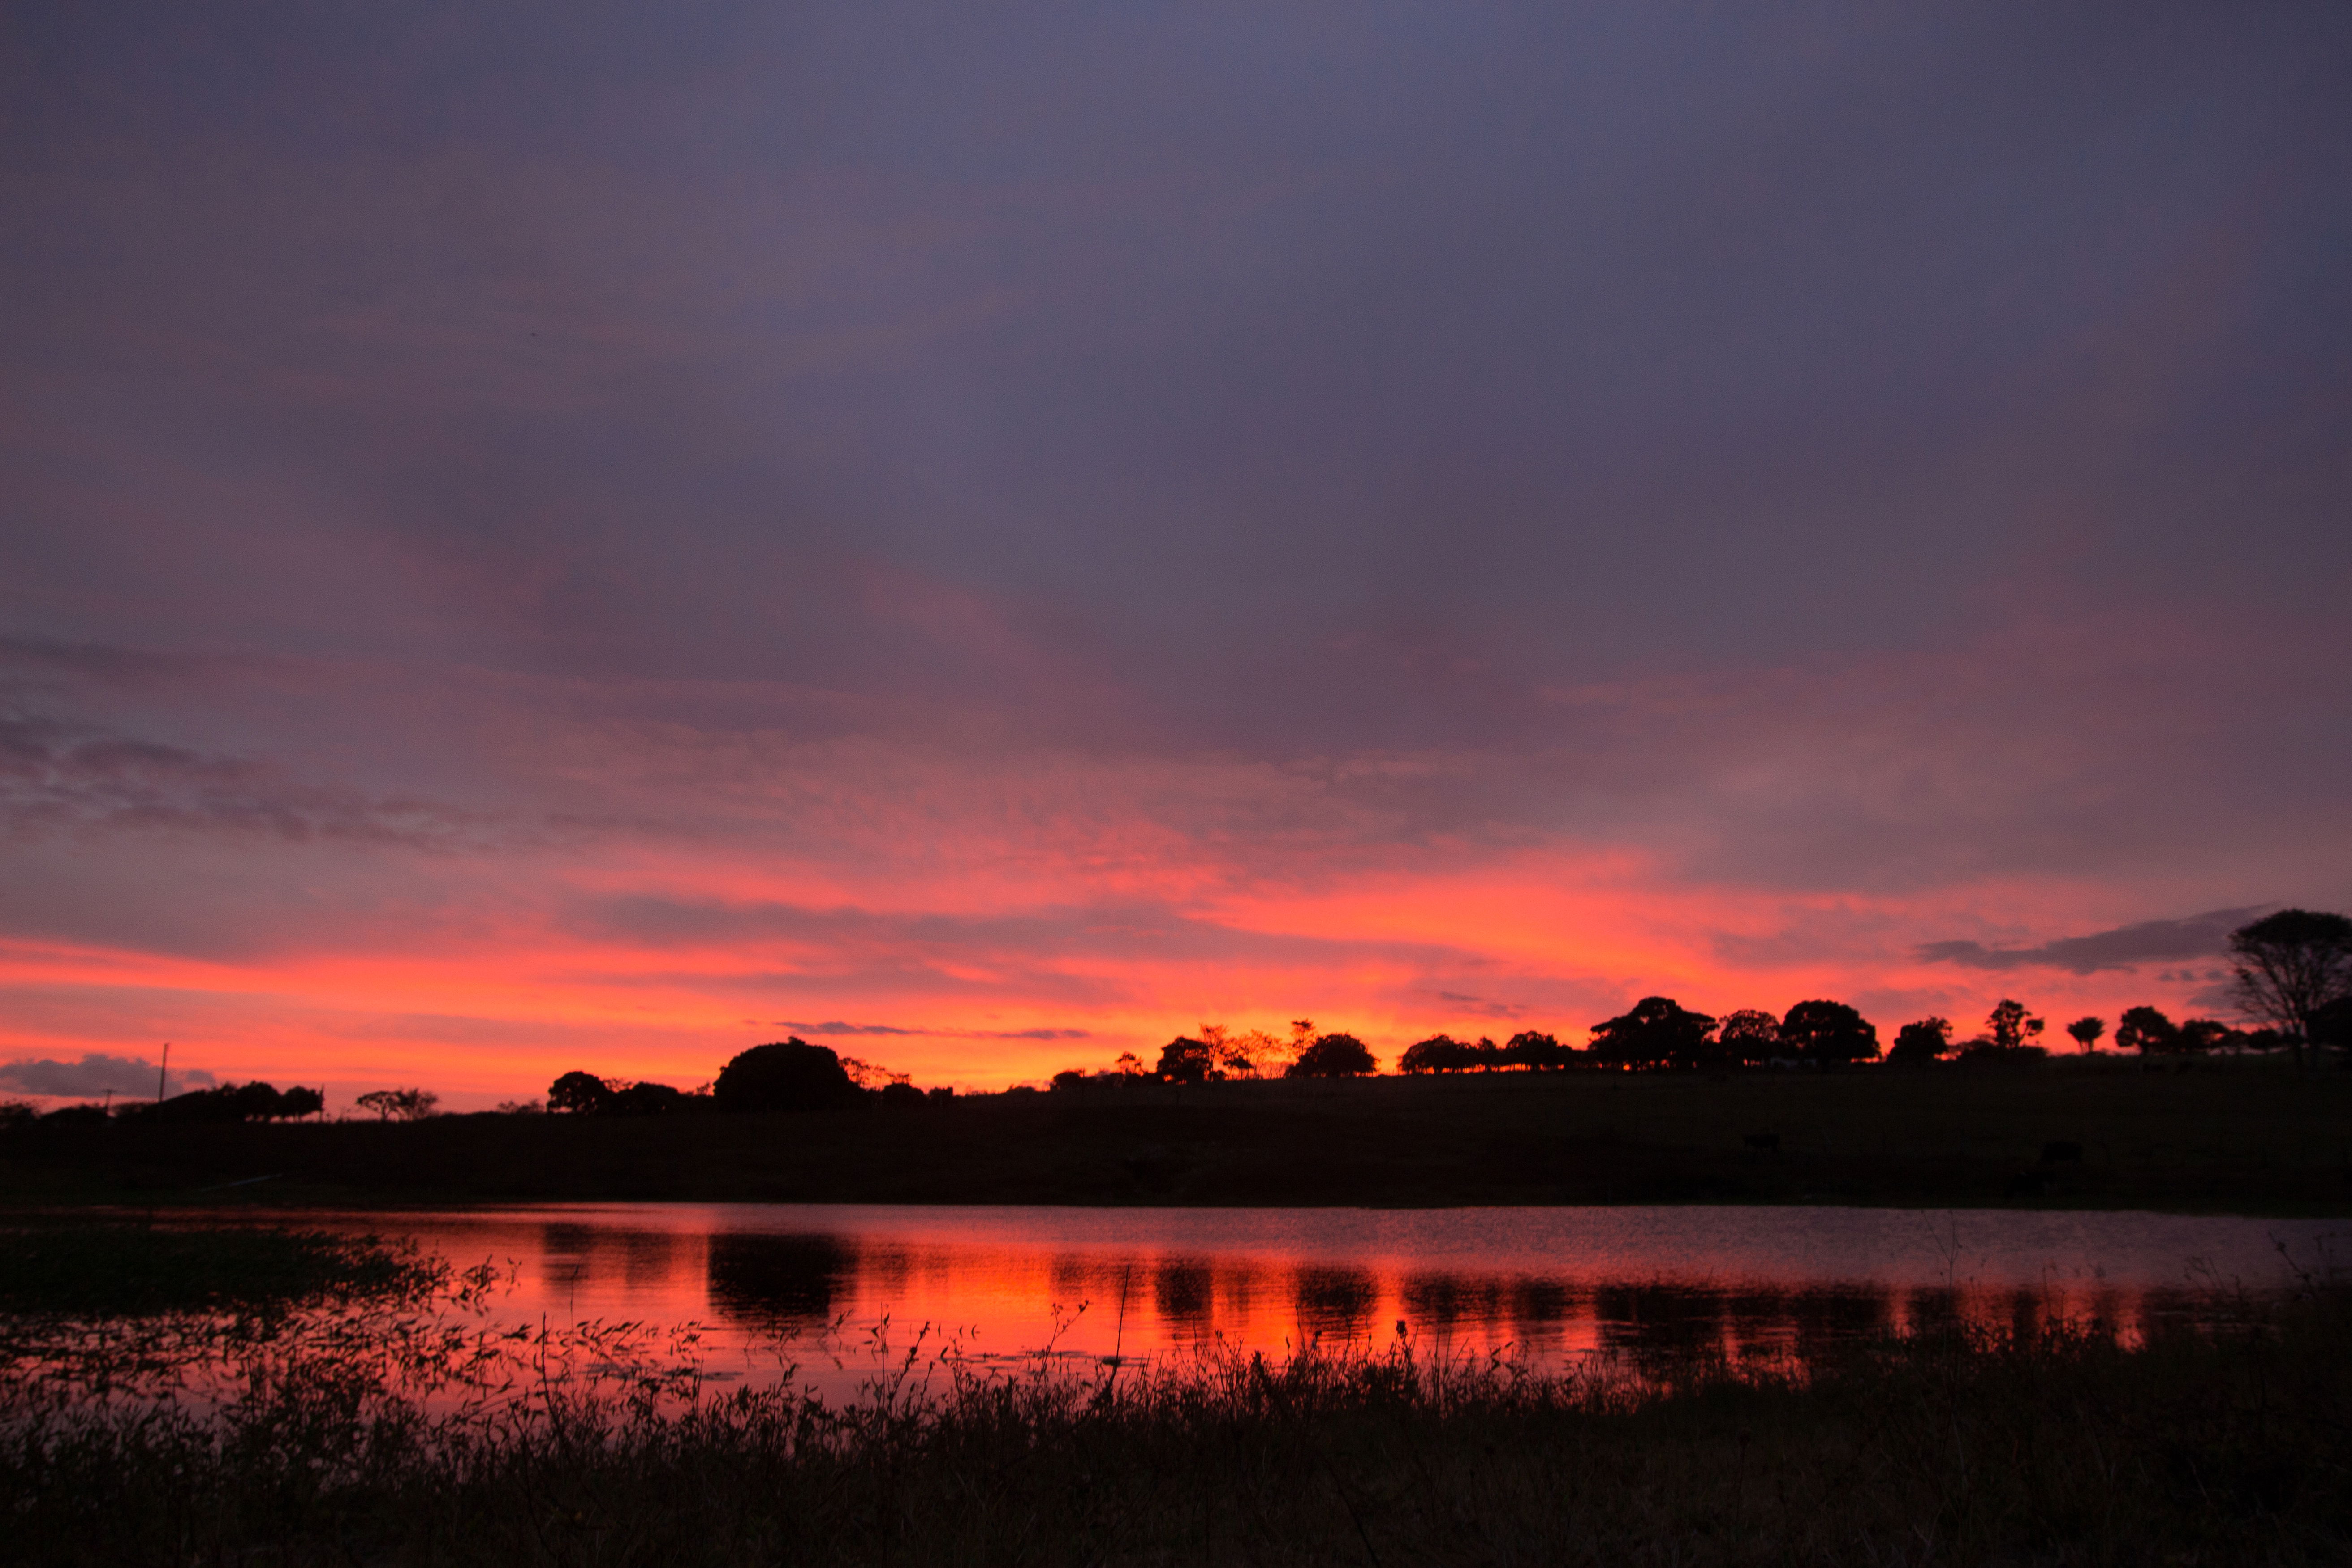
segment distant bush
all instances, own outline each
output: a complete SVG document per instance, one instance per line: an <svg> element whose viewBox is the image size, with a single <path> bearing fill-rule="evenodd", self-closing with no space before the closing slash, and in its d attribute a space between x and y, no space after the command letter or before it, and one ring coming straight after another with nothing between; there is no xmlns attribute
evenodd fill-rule
<svg viewBox="0 0 2352 1568"><path fill-rule="evenodd" d="M1286 1070L1286 1078L1339 1078L1370 1074L1376 1070L1376 1062L1368 1048L1354 1036L1337 1032L1318 1037Z"/></svg>
<svg viewBox="0 0 2352 1568"><path fill-rule="evenodd" d="M1476 1066L1475 1049L1454 1039L1450 1035L1439 1034L1417 1042L1405 1050L1399 1061L1399 1071L1407 1075L1459 1072Z"/></svg>
<svg viewBox="0 0 2352 1568"><path fill-rule="evenodd" d="M647 1081L635 1083L613 1091L600 1110L603 1114L637 1116L667 1114L690 1110L698 1097L691 1096L669 1085Z"/></svg>
<svg viewBox="0 0 2352 1568"><path fill-rule="evenodd" d="M1162 1047L1153 1074L1164 1081L1181 1083L1204 1082L1217 1068L1215 1047L1209 1041L1180 1036Z"/></svg>
<svg viewBox="0 0 2352 1568"><path fill-rule="evenodd" d="M1782 1046L1802 1060L1822 1067L1833 1067L1877 1058L1881 1054L1875 1029L1852 1005L1831 1000L1801 1001L1790 1008L1780 1026L1779 1037Z"/></svg>
<svg viewBox="0 0 2352 1568"><path fill-rule="evenodd" d="M835 1052L826 1047L812 1045L794 1037L782 1042L756 1046L732 1058L721 1070L713 1087L713 1099L719 1110L733 1112L825 1110L857 1103L862 1098Z"/></svg>
<svg viewBox="0 0 2352 1568"><path fill-rule="evenodd" d="M230 1083L173 1096L158 1103L135 1101L118 1106L116 1113L129 1120L172 1123L224 1123L290 1119L314 1114L324 1108L320 1090L296 1085L281 1092L266 1081L256 1080L240 1085Z"/></svg>
<svg viewBox="0 0 2352 1568"><path fill-rule="evenodd" d="M1528 1030L1514 1035L1502 1048L1500 1055L1504 1063L1534 1071L1561 1070L1575 1065L1580 1053L1560 1042L1550 1033Z"/></svg>
<svg viewBox="0 0 2352 1568"><path fill-rule="evenodd" d="M1771 1013L1757 1009L1740 1009L1723 1016L1717 1031L1716 1058L1727 1065L1761 1066L1780 1053L1781 1038L1780 1020Z"/></svg>
<svg viewBox="0 0 2352 1568"><path fill-rule="evenodd" d="M1611 1066L1635 1068L1697 1065L1708 1051L1717 1020L1712 1016L1685 1010L1670 997L1644 997L1624 1015L1593 1025L1591 1054L1595 1061Z"/></svg>
<svg viewBox="0 0 2352 1568"><path fill-rule="evenodd" d="M423 1120L432 1115L438 1103L437 1094L421 1089L405 1088L373 1091L357 1096L353 1103L360 1109L373 1112L381 1120L411 1121Z"/></svg>
<svg viewBox="0 0 2352 1568"><path fill-rule="evenodd" d="M2047 1060L2049 1052L2039 1045L2010 1047L1987 1037L1978 1037L1965 1043L1954 1059L1965 1066L2016 1066L2040 1063Z"/></svg>
<svg viewBox="0 0 2352 1568"><path fill-rule="evenodd" d="M1895 1040L1885 1058L1890 1065L1904 1066L1916 1065L1940 1060L1948 1052L1951 1026L1949 1021L1940 1016L1933 1016L1905 1025L1898 1030Z"/></svg>
<svg viewBox="0 0 2352 1568"><path fill-rule="evenodd" d="M547 1098L548 1108L554 1112L574 1114L592 1113L602 1110L613 1096L614 1086L599 1077L582 1070L572 1070L562 1074L551 1084Z"/></svg>
<svg viewBox="0 0 2352 1568"><path fill-rule="evenodd" d="M2182 1048L2180 1030L2163 1012L2152 1006L2141 1005L2126 1010L2121 1016L2114 1036L2117 1048L2144 1055L2170 1054Z"/></svg>

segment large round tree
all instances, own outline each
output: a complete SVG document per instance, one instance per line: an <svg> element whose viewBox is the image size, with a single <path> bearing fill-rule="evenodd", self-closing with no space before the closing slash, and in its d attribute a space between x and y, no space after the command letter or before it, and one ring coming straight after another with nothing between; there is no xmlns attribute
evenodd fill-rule
<svg viewBox="0 0 2352 1568"><path fill-rule="evenodd" d="M1826 1068L1879 1057L1881 1051L1874 1027L1849 1005L1829 1000L1807 1000L1793 1005L1780 1024L1779 1041L1802 1059Z"/></svg>
<svg viewBox="0 0 2352 1568"><path fill-rule="evenodd" d="M1716 1018L1684 1009L1671 998L1653 996L1641 999L1628 1013L1592 1026L1590 1057L1599 1064L1633 1068L1701 1066L1711 1047Z"/></svg>
<svg viewBox="0 0 2352 1568"><path fill-rule="evenodd" d="M733 1058L721 1070L711 1089L718 1109L731 1111L818 1110L856 1102L861 1096L835 1051L793 1037L784 1042L759 1045Z"/></svg>
<svg viewBox="0 0 2352 1568"><path fill-rule="evenodd" d="M1302 1051L1297 1058L1286 1070L1286 1078L1335 1078L1370 1074L1375 1070L1375 1061L1369 1050L1355 1036L1342 1033L1322 1035Z"/></svg>
<svg viewBox="0 0 2352 1568"><path fill-rule="evenodd" d="M2352 997L2352 920L2341 914L2289 908L2235 930L2229 941L2238 1005L2245 1012L2277 1027L2290 1040L2298 1069L2304 1065L2305 1047L2314 1042L2314 1020L2319 1014Z"/></svg>

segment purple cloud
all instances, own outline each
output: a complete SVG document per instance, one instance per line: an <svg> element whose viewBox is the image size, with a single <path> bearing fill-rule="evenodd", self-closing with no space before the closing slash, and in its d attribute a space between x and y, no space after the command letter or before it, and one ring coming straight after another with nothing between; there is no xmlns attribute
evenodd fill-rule
<svg viewBox="0 0 2352 1568"><path fill-rule="evenodd" d="M2059 939L2029 948L1990 948L1973 941L1947 941L1921 944L1915 952L1919 960L1993 972L2038 967L2061 969L2085 975L2104 971L2135 968L2146 963L2209 957L2225 951L2228 935L2272 906L2254 905L2214 910L2181 919L2147 921L2083 936Z"/></svg>

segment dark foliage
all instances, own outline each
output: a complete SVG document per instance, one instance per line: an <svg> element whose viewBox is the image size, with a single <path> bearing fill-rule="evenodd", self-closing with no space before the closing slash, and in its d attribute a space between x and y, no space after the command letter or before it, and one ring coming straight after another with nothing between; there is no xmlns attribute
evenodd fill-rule
<svg viewBox="0 0 2352 1568"><path fill-rule="evenodd" d="M1356 1037L1342 1032L1318 1036L1285 1071L1286 1078L1339 1078L1370 1074L1375 1070L1376 1063L1369 1049Z"/></svg>
<svg viewBox="0 0 2352 1568"><path fill-rule="evenodd" d="M1949 1049L1951 1027L1949 1021L1940 1016L1933 1016L1904 1025L1898 1031L1896 1038L1886 1058L1888 1063L1894 1065L1918 1065L1941 1059Z"/></svg>
<svg viewBox="0 0 2352 1568"><path fill-rule="evenodd" d="M1162 1047L1154 1073L1160 1080L1177 1083L1198 1083L1223 1073L1218 1068L1216 1048L1208 1042L1185 1037L1178 1037Z"/></svg>
<svg viewBox="0 0 2352 1568"><path fill-rule="evenodd" d="M548 1092L547 1104L550 1110L561 1113L592 1113L602 1110L613 1096L613 1086L601 1078L582 1070L565 1072L552 1082Z"/></svg>
<svg viewBox="0 0 2352 1568"><path fill-rule="evenodd" d="M1781 1022L1779 1033L1782 1048L1801 1059L1822 1067L1833 1067L1874 1058L1881 1053L1875 1028L1850 1005L1831 1000L1808 1000L1793 1005Z"/></svg>
<svg viewBox="0 0 2352 1568"><path fill-rule="evenodd" d="M1712 1016L1685 1010L1670 998L1653 996L1642 1000L1626 1014L1594 1025L1590 1054L1596 1062L1612 1066L1633 1068L1701 1065L1708 1054L1716 1021Z"/></svg>
<svg viewBox="0 0 2352 1568"><path fill-rule="evenodd" d="M1780 1020L1767 1011L1742 1008L1723 1017L1717 1035L1717 1057L1727 1065L1755 1066L1769 1061L1780 1051Z"/></svg>
<svg viewBox="0 0 2352 1568"><path fill-rule="evenodd" d="M861 1102L863 1094L855 1087L835 1051L807 1043L795 1037L782 1042L760 1045L736 1056L722 1068L713 1087L713 1099L719 1110L738 1112L821 1110Z"/></svg>
<svg viewBox="0 0 2352 1568"><path fill-rule="evenodd" d="M604 1114L631 1115L652 1115L672 1113L697 1109L704 1097L689 1095L672 1086L647 1081L632 1084L613 1092L602 1109Z"/></svg>
<svg viewBox="0 0 2352 1568"><path fill-rule="evenodd" d="M2315 1024L2328 1009L2352 1002L2352 920L2341 914L2289 908L2238 929L2230 938L2231 959L2240 1006L2250 1015L2268 1022L2290 1038L2300 1064L2305 1045L2315 1042Z"/></svg>
<svg viewBox="0 0 2352 1568"><path fill-rule="evenodd" d="M1475 1048L1454 1039L1450 1035L1439 1034L1417 1042L1407 1047L1399 1061L1399 1071L1409 1076L1465 1071L1477 1064Z"/></svg>
<svg viewBox="0 0 2352 1568"><path fill-rule="evenodd" d="M2044 1030L2045 1020L2032 1016L2022 1004L2005 998L1995 1006L1987 1020L1987 1035L1992 1046L1999 1049L2015 1051L2033 1043Z"/></svg>
<svg viewBox="0 0 2352 1568"><path fill-rule="evenodd" d="M289 1119L312 1114L322 1109L323 1098L319 1090L298 1086L282 1092L265 1081L257 1080L243 1084L226 1084L174 1096L159 1103L130 1102L117 1107L117 1113L128 1119L164 1123L241 1122Z"/></svg>
<svg viewBox="0 0 2352 1568"><path fill-rule="evenodd" d="M2152 1006L2141 1005L2126 1010L2121 1016L2115 1035L2117 1049L2149 1055L2176 1053L2182 1048L2180 1030L2163 1012Z"/></svg>

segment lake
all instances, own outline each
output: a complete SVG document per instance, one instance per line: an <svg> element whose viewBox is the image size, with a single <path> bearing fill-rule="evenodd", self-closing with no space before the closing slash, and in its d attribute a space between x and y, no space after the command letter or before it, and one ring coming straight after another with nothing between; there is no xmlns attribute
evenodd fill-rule
<svg viewBox="0 0 2352 1568"><path fill-rule="evenodd" d="M407 1236L462 1266L495 1259L509 1277L488 1310L501 1323L636 1322L660 1331L698 1324L706 1375L719 1380L793 1378L835 1395L913 1351L1011 1365L1037 1356L1149 1358L1207 1345L1284 1354L1307 1345L1388 1344L1401 1332L1432 1352L1507 1354L1554 1366L1596 1352L1634 1357L1710 1349L1738 1356L1793 1357L1824 1342L1959 1321L2000 1329L2067 1318L2134 1340L2157 1320L2210 1317L2234 1294L2281 1291L2304 1273L2340 1274L2352 1256L2352 1222L2126 1213L1695 1206L1397 1210L1007 1207L627 1204L278 1217L291 1223Z"/></svg>

